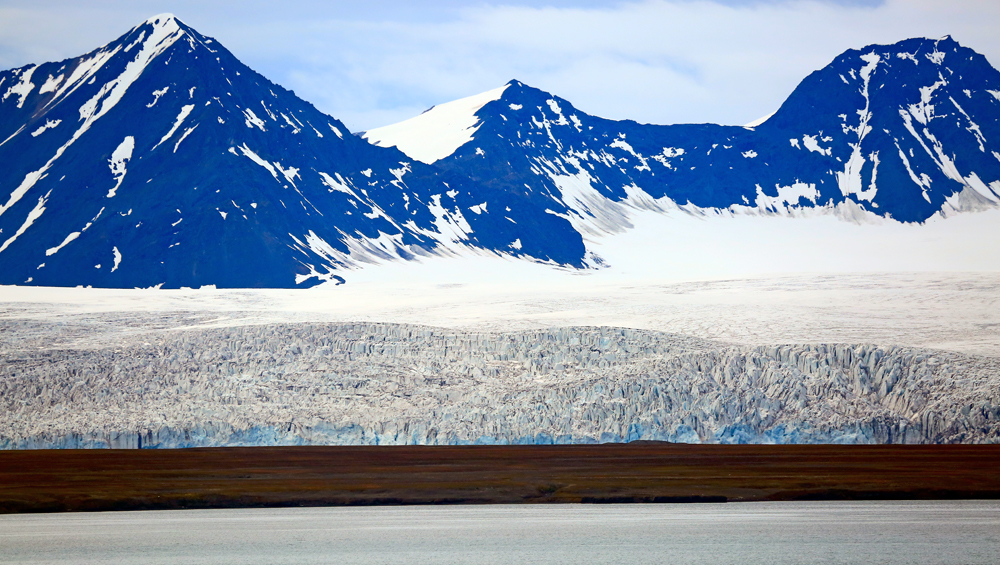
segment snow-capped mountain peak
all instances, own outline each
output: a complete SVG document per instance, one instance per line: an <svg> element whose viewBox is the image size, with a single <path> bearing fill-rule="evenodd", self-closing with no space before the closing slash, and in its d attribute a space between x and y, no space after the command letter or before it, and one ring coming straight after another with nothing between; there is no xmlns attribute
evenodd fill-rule
<svg viewBox="0 0 1000 565"><path fill-rule="evenodd" d="M772 116L744 127L707 124L649 125L590 116L560 97L515 81L481 94L437 106L410 120L353 136L342 123L251 70L220 45L167 13L146 20L115 41L80 57L0 72L0 243L0 284L135 286L295 287L339 280L359 265L432 256L500 255L573 268L603 267L602 240L632 231L639 215L651 213L661 222L673 217L796 216L832 215L853 221L922 222L951 214L998 207L1000 195L1000 73L980 55L950 39L918 39L848 51L805 79Z"/></svg>
<svg viewBox="0 0 1000 565"><path fill-rule="evenodd" d="M807 77L775 113L742 127L689 124L662 126L607 120L580 112L563 99L516 82L509 83L500 100L481 106L472 138L435 164L500 189L525 194L557 213L586 219L588 231L613 232L629 227L596 210L614 209L617 204L637 199L670 208L687 206L733 214L783 214L806 208L842 213L855 221L864 216L890 218L906 222L923 222L933 216L1000 205L1000 90L1000 74L982 56L949 38L911 39L891 45L874 45L842 54L829 65Z"/></svg>
<svg viewBox="0 0 1000 565"><path fill-rule="evenodd" d="M511 84L482 93L435 106L415 117L398 123L370 130L364 133L362 137L375 145L383 147L396 147L411 157L424 163L431 164L452 154L459 147L470 141L481 123L476 114L484 105L501 98L504 92Z"/></svg>
<svg viewBox="0 0 1000 565"><path fill-rule="evenodd" d="M166 12L165 13L157 14L146 19L144 23L145 25L160 26L177 25L180 21L174 14Z"/></svg>
<svg viewBox="0 0 1000 565"><path fill-rule="evenodd" d="M80 58L0 72L0 161L9 164L0 175L0 282L8 284L131 286L296 286L343 279L334 272L372 261L412 259L429 253L496 252L567 264L576 251L546 250L543 231L574 237L569 224L524 222L526 207L501 194L487 199L512 221L484 212L482 189L464 177L427 167L392 148L378 148L351 134L343 124L246 67L219 44L168 15L153 16L118 39Z"/></svg>

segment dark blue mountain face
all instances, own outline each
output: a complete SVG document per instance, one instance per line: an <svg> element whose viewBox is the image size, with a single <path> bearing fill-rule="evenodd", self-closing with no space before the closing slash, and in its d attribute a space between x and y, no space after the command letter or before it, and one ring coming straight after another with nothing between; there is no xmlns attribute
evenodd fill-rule
<svg viewBox="0 0 1000 565"><path fill-rule="evenodd" d="M774 115L755 128L703 124L660 126L608 120L584 114L562 99L512 80L500 98L483 106L476 114L482 122L473 139L434 165L464 174L495 189L522 194L561 213L579 217L581 222L602 223L593 205L581 201L580 187L615 202L640 192L654 198L669 197L675 204L771 214L799 207L833 207L846 205L905 222L922 222L939 212L997 205L1000 200L1000 74L982 56L947 38L939 40L916 39L844 53L828 66L806 78Z"/></svg>
<svg viewBox="0 0 1000 565"><path fill-rule="evenodd" d="M170 16L157 16L85 57L0 72L0 284L120 287L164 286L299 287L342 279L343 272L367 262L464 253L472 249L576 267L599 266L601 259L588 253L584 240L630 228L628 208L678 206L723 210L729 213L775 214L806 207L845 207L917 223L936 215L1000 204L1000 74L981 56L951 40L916 40L846 52L825 68L807 77L775 114L759 126L648 125L589 116L562 99L514 81L474 112L473 138L443 158L416 160L391 147L377 147L349 133L343 124L244 66L220 45ZM425 135L432 146L436 129Z"/></svg>
<svg viewBox="0 0 1000 565"><path fill-rule="evenodd" d="M888 46L872 46L840 55L832 64L806 78L772 118L756 129L759 133L776 138L783 134L798 134L801 147L805 136L814 136L820 148L811 150L802 176L812 179L831 178L840 191L823 190L823 199L843 195L878 213L906 222L922 222L943 208L948 198L964 191L971 200L996 200L1000 189L1000 171L1000 75L982 55L961 46L949 37L941 40L912 39Z"/></svg>
<svg viewBox="0 0 1000 565"><path fill-rule="evenodd" d="M169 16L154 17L113 42L80 58L0 72L0 273L0 284L120 287L153 286L294 287L341 279L334 271L369 261L448 252L461 244L567 264L582 253L580 237L564 219L547 217L547 223L533 222L531 204L516 194L491 197L514 221L467 211L481 202L482 187L464 176L412 161L397 150L375 147L350 134L345 126L243 65L220 45ZM550 233L564 244L552 247Z"/></svg>

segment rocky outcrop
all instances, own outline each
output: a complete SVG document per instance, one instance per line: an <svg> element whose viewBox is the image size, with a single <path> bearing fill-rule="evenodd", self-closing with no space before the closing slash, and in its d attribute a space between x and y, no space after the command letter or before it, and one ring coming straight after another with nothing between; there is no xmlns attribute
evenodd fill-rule
<svg viewBox="0 0 1000 565"><path fill-rule="evenodd" d="M36 349L31 339L5 340L0 363L0 446L7 449L100 447L141 448L243 445L360 444L581 443L644 440L725 443L975 443L1000 441L1000 359L939 351L868 344L812 344L751 347L730 345L681 335L617 328L571 328L505 333L475 333L397 324L273 324L265 325L121 334L118 343ZM11 320L0 322L4 335L16 336L23 322ZM30 331L42 332L35 321Z"/></svg>

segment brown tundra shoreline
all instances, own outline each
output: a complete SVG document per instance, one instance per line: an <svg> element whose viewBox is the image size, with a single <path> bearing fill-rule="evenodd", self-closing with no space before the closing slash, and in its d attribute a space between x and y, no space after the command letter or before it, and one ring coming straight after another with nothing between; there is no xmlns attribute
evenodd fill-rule
<svg viewBox="0 0 1000 565"><path fill-rule="evenodd" d="M247 447L162 450L56 450L0 451L0 513L353 505L571 503L655 503L817 500L1000 499L1000 445L692 445L638 442L625 444L538 446Z"/></svg>

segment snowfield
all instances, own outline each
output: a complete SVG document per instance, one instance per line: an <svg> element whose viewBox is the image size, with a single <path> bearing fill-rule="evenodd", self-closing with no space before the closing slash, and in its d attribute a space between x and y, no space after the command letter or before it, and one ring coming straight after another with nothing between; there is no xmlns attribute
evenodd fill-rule
<svg viewBox="0 0 1000 565"><path fill-rule="evenodd" d="M137 289L133 290L0 286L0 448L139 447L317 444L581 443L649 439L688 442L810 442L889 443L996 442L1000 435L1000 209L935 218L922 225L904 224L862 213L847 217L835 210L763 215L727 213L627 202L609 211L631 227L612 231L590 230L586 242L601 268L576 270L454 246L451 254L405 261L371 258L341 272L346 282L299 290Z"/></svg>
<svg viewBox="0 0 1000 565"><path fill-rule="evenodd" d="M415 117L396 124L373 129L363 133L363 137L372 144L384 147L396 147L413 158L425 163L430 164L452 154L459 147L471 140L479 124L475 114L486 104L500 98L507 85L476 95L435 106Z"/></svg>

